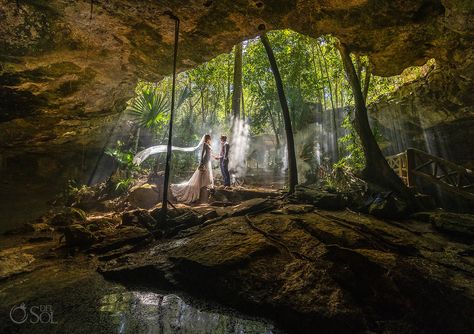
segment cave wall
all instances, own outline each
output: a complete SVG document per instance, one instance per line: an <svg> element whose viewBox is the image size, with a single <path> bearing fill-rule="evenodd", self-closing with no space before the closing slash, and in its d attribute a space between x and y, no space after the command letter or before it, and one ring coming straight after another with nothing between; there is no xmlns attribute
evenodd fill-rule
<svg viewBox="0 0 474 334"><path fill-rule="evenodd" d="M410 147L414 147L464 166L470 168L474 167L474 148L472 135L474 131L474 86L472 64L468 64L469 66L462 71L436 68L425 77L403 86L392 94L385 96L375 103L369 106L369 113L373 121L373 126L379 129L384 136L386 140L382 145L386 155L396 154Z"/></svg>
<svg viewBox="0 0 474 334"><path fill-rule="evenodd" d="M133 94L137 79L156 81L171 73L173 22L162 13L169 9L181 19L179 71L188 69L230 50L238 41L257 36L261 31L288 28L313 37L331 33L347 44L353 52L369 55L375 75L396 75L408 66L423 64L428 58L435 58L442 68L462 80L457 82L465 87L472 85L474 58L472 51L474 28L473 2L464 0L320 0L316 1L298 0L191 0L186 2L174 0L119 0L95 1L92 8L89 0L0 0L0 154L2 183L0 197L5 213L14 210L7 203L15 203L15 211L31 212L31 205L20 205L25 198L34 198L43 204L57 192L75 170L83 156L90 157L81 171L84 180L97 169L93 162L101 158L101 151L121 121L120 114ZM465 112L456 112L469 100L453 101L460 108L450 108L450 122L463 119ZM44 157L48 157L56 167L43 170ZM0 216L0 225L6 224L11 218L7 214ZM455 86L447 94L456 98ZM29 187L45 189L35 192ZM23 169L25 177L18 174ZM427 94L431 91L428 83Z"/></svg>

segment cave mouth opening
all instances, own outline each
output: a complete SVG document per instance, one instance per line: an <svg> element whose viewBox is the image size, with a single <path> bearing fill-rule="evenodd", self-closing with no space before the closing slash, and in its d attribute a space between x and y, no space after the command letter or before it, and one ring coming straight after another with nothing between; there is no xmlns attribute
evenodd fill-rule
<svg viewBox="0 0 474 334"><path fill-rule="evenodd" d="M274 81L265 51L258 38L242 41L242 62L240 66L242 91L240 100L241 132L232 134L232 126L235 113L232 109L236 48L192 69L179 73L177 79L177 104L173 142L175 146L194 146L206 132L213 136L213 147L218 148L220 134L227 134L238 143L238 156L245 156L233 178L244 177L247 170L257 169L278 175L259 179L270 184L283 186L284 171L287 167L284 157L286 150L283 133L283 128ZM295 132L300 179L304 182L315 180L319 168L330 170L337 161L359 168L361 163L360 157L352 159L353 153L344 146L349 139L350 117L353 101L340 58L335 47L336 39L329 34L315 39L290 30L276 30L268 34L282 74ZM135 89L135 97L130 100L119 121L120 125L109 139L106 152L119 161L121 152L132 155L144 148L166 143L171 91L171 75L158 82L139 81ZM436 67L435 59L430 59L424 65L407 68L401 74L390 77L381 77L370 74L370 64L367 56L353 56L363 85L367 85L367 103L371 104L393 93L403 85L423 78ZM173 178L183 180L189 176L198 159L198 155L175 152ZM153 157L144 164L144 169L158 171L164 169L164 153ZM89 183L95 183L104 179L107 173L100 173L108 168L96 167ZM336 149L345 152L341 157L334 156ZM110 164L110 157L106 156L101 163ZM277 149L281 141L282 149Z"/></svg>

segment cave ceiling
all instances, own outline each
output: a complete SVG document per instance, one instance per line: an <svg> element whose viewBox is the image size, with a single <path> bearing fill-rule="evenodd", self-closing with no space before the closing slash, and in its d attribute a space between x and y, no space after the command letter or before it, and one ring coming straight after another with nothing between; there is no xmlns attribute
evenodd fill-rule
<svg viewBox="0 0 474 334"><path fill-rule="evenodd" d="M169 9L181 20L180 49L178 67L180 71L192 68L224 52L229 52L237 42L257 36L262 30L289 29L314 37L331 33L348 45L353 52L369 55L375 74L386 76L398 74L406 67L423 64L428 58L435 58L440 66L448 71L463 73L464 79L472 82L474 27L473 1L461 0L321 0L317 1L303 0L286 1L280 0L228 0L154 1L108 0L94 1L91 10L91 1L41 0L0 0L0 147L5 150L15 147L39 151L66 144L101 145L128 100L132 97L137 80L157 81L171 73L174 23L163 13Z"/></svg>

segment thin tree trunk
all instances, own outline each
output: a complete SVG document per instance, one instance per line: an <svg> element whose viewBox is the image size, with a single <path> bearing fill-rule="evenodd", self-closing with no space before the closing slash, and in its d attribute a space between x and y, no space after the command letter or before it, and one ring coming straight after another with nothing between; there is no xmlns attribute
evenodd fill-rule
<svg viewBox="0 0 474 334"><path fill-rule="evenodd" d="M396 192L406 200L407 200L409 205L415 205L414 198L410 191L392 169L387 162L381 151L371 130L368 119L367 110L362 93L360 82L355 69L348 50L346 46L342 43L337 46L343 62L348 81L351 86L354 97L355 107L355 115L354 126L360 138L365 156L366 164L363 174L365 178L377 184L390 189Z"/></svg>
<svg viewBox="0 0 474 334"><path fill-rule="evenodd" d="M229 105L230 95L231 77L231 67L230 56L227 63L227 83L226 81L227 87L227 92L225 102L225 114L226 116L230 114Z"/></svg>
<svg viewBox="0 0 474 334"><path fill-rule="evenodd" d="M282 110L285 128L287 143L289 173L289 194L294 193L296 185L298 184L298 180L295 148L292 128L289 110L284 90L282 81L274 54L267 36L264 32L260 37L260 39L265 48L271 67L274 77L279 98Z"/></svg>
<svg viewBox="0 0 474 334"><path fill-rule="evenodd" d="M333 162L337 162L339 160L338 145L337 125L336 120L336 112L334 100L334 96L331 81L329 75L328 63L322 52L322 51L320 46L318 42L317 46L320 56L323 60L329 90L330 94L330 99L332 110L331 118L332 124L332 134L333 158Z"/></svg>
<svg viewBox="0 0 474 334"><path fill-rule="evenodd" d="M326 97L326 95L324 89L325 86L323 84L322 89L322 103L323 111L325 112L327 108ZM318 52L318 63L320 70L321 76L323 76L323 68L322 64L321 57ZM312 46L313 60L315 57L314 46ZM316 43L320 43L318 42L316 41ZM322 82L324 81L322 80L321 80ZM316 66L315 64L314 66ZM316 73L316 70L315 71Z"/></svg>
<svg viewBox="0 0 474 334"><path fill-rule="evenodd" d="M241 115L242 119L245 119L245 111L244 96L243 90L242 89L241 100Z"/></svg>
<svg viewBox="0 0 474 334"><path fill-rule="evenodd" d="M139 127L137 128L136 137L134 151L136 154L138 151L139 142L140 136L140 130L141 128Z"/></svg>
<svg viewBox="0 0 474 334"><path fill-rule="evenodd" d="M259 81L257 79L257 84L261 95L264 102L268 110L269 115L271 123L271 125L275 135L276 145L277 149L281 148L280 147L280 141L277 128L275 122L272 111L272 108L267 100L264 96L264 92Z"/></svg>
<svg viewBox="0 0 474 334"><path fill-rule="evenodd" d="M201 90L200 95L201 105L201 109L202 123L204 126L205 120L205 112L204 101L204 97L203 90Z"/></svg>
<svg viewBox="0 0 474 334"><path fill-rule="evenodd" d="M317 67L315 58L314 45L311 45L312 59L313 66L314 70L314 74L316 79L316 82L319 82L319 77L317 71ZM320 89L317 89L317 97L319 102L321 106L321 109L323 106L323 97Z"/></svg>
<svg viewBox="0 0 474 334"><path fill-rule="evenodd" d="M369 63L365 68L365 76L363 92L364 102L367 102L367 98L369 90L370 81L371 77L371 67Z"/></svg>
<svg viewBox="0 0 474 334"><path fill-rule="evenodd" d="M235 53L234 66L233 88L232 103L232 114L234 118L234 121L240 119L240 105L242 90L242 62L243 58L242 53L242 43L240 43L235 46L234 55Z"/></svg>
<svg viewBox="0 0 474 334"><path fill-rule="evenodd" d="M361 79L362 69L362 65L360 55L356 55L355 58L356 62L355 67L357 75L358 78Z"/></svg>

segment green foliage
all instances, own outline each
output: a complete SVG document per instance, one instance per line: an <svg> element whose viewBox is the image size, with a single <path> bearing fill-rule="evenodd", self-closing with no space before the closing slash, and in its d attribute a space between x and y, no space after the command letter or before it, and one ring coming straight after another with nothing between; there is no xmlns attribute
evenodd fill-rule
<svg viewBox="0 0 474 334"><path fill-rule="evenodd" d="M74 214L79 220L84 221L88 220L87 219L87 214L81 209L73 207L70 208L72 214Z"/></svg>
<svg viewBox="0 0 474 334"><path fill-rule="evenodd" d="M117 183L116 181L115 188L115 190L119 193L125 193L129 190L132 185L134 181L134 179L130 177L128 178L119 179Z"/></svg>
<svg viewBox="0 0 474 334"><path fill-rule="evenodd" d="M352 109L347 114L343 122L342 127L347 130L347 134L338 139L341 146L345 152L345 154L338 162L334 164L334 169L341 169L352 172L356 171L361 170L365 167L365 159L363 149L359 138L356 132L352 123L351 116ZM379 144L385 140L379 129L376 127L372 127L373 134L376 140Z"/></svg>
<svg viewBox="0 0 474 334"><path fill-rule="evenodd" d="M155 86L149 85L144 85L142 89L138 91L138 95L133 100L129 108L132 115L136 123L141 127L155 129L164 125L165 125L169 118L168 110L169 102L167 96L165 95L166 91L157 89Z"/></svg>
<svg viewBox="0 0 474 334"><path fill-rule="evenodd" d="M67 187L66 196L69 196L73 198L79 198L85 196L93 195L95 190L91 187L84 184L78 184L76 180L70 179L68 182Z"/></svg>
<svg viewBox="0 0 474 334"><path fill-rule="evenodd" d="M339 139L339 141L342 147L347 153L335 164L335 168L339 168L351 170L362 170L365 166L365 162L364 153L358 136L356 133L351 120L350 113L348 113L344 119L342 126L344 129L348 130L348 133Z"/></svg>
<svg viewBox="0 0 474 334"><path fill-rule="evenodd" d="M120 169L128 171L132 171L137 169L138 167L133 163L133 159L134 155L130 150L125 149L125 143L121 141L117 141L115 147L107 148L105 152L108 155L114 158L118 163Z"/></svg>
<svg viewBox="0 0 474 334"><path fill-rule="evenodd" d="M353 104L352 91L346 79L340 56L335 46L336 38L328 35L315 39L287 30L269 32L268 36L274 51L284 84L294 132L302 131L310 123L314 122L316 113L335 113ZM232 52L217 57L193 69L179 74L177 78L177 95L173 142L176 146L187 146L194 145L204 133L210 132L214 134L229 133L234 56ZM282 139L284 130L279 101L272 72L270 68L265 50L258 39L243 42L243 86L244 114L250 125L250 135L270 134ZM136 127L143 128L152 133L152 141L140 143L147 146L166 143L170 107L171 87L171 79L167 78L158 83L140 82L137 88L137 97L131 101L129 108L132 119ZM361 55L352 55L363 87L366 78L371 77L368 89L367 104L372 103L385 94L392 92L404 83L425 75L434 65L432 61L423 67L410 68L400 76L385 78L371 75L369 59ZM364 167L364 156L357 136L347 115L342 126L347 131L338 141L343 156L335 166L347 169L356 170ZM124 145L107 152L126 170L133 170L129 164L132 158L131 154L135 149L125 149ZM195 162L195 156L174 154L174 173L185 173ZM143 165L159 169L163 157L158 156ZM272 168L278 169L282 162L274 161L269 162ZM136 138L137 150L140 138ZM306 156L312 152L301 152ZM332 132L334 128L325 130Z"/></svg>
<svg viewBox="0 0 474 334"><path fill-rule="evenodd" d="M115 174L115 176L111 180L115 185L114 189L116 193L121 194L125 193L129 190L132 185L134 181L133 174L143 170L142 168L133 163L133 159L134 155L130 151L125 148L125 144L121 141L117 141L116 146L112 148L106 149L106 154L112 157L117 161L118 165L118 169Z"/></svg>

